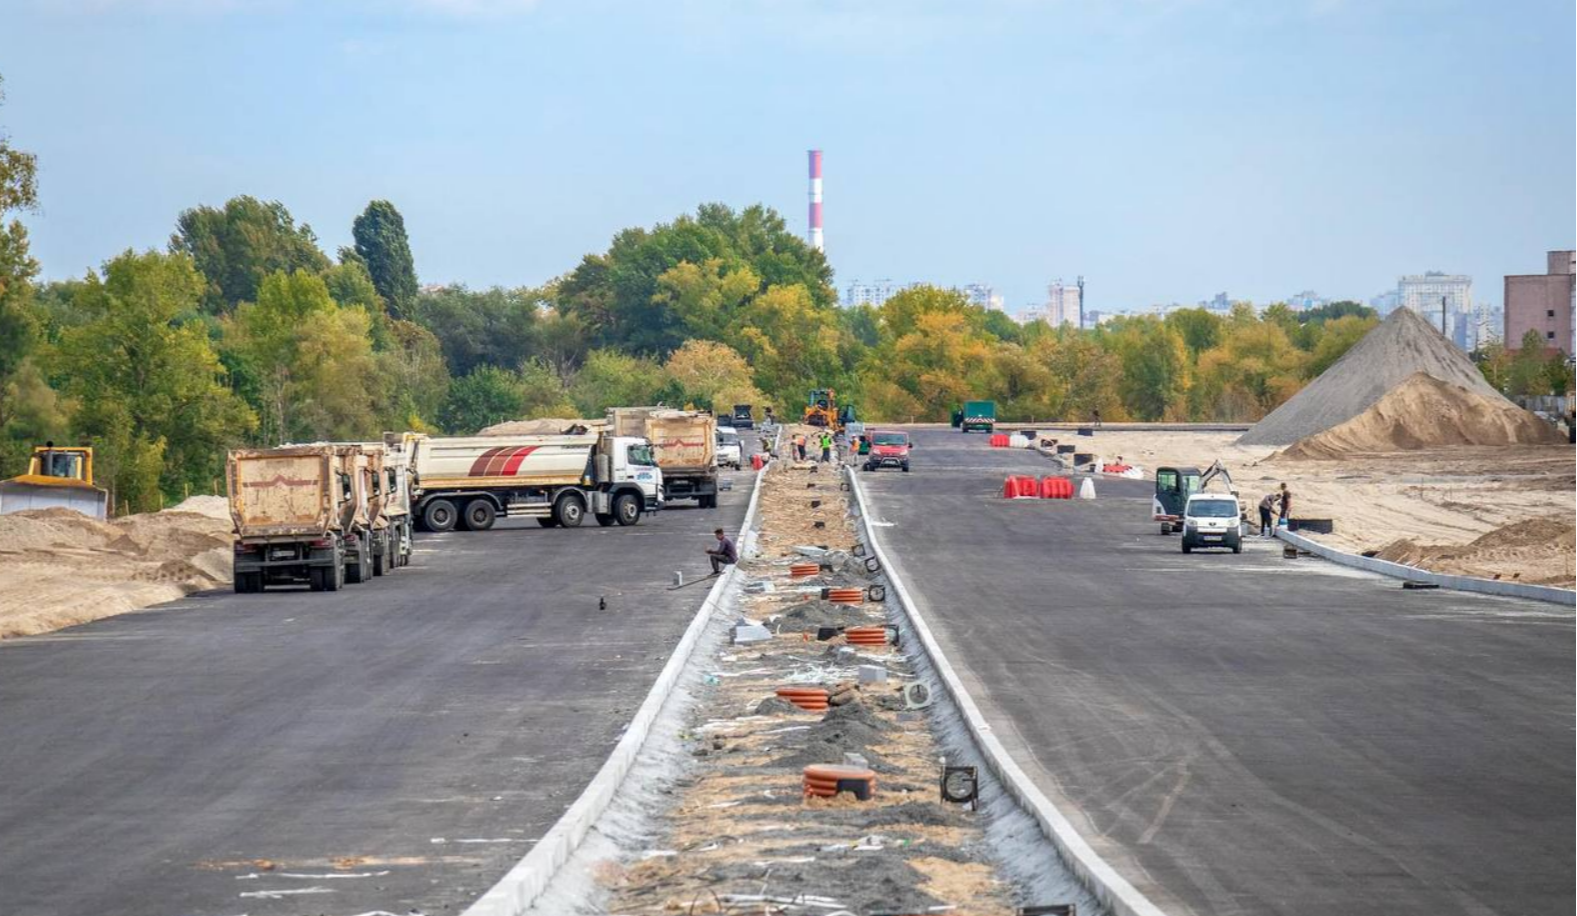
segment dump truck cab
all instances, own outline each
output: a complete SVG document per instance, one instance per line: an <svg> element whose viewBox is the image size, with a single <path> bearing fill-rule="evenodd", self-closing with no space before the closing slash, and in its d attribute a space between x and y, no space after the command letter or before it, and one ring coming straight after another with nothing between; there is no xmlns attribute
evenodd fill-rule
<svg viewBox="0 0 1577 916"><path fill-rule="evenodd" d="M30 509L69 508L95 519L105 519L107 514L107 492L93 484L93 449L83 446L56 446L51 442L33 449L27 473L0 483L0 514Z"/></svg>

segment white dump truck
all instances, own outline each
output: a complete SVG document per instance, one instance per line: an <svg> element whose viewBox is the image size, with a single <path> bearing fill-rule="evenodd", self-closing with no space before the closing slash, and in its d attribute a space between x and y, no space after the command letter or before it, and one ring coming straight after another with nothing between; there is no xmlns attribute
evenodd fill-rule
<svg viewBox="0 0 1577 916"><path fill-rule="evenodd" d="M389 521L389 536L392 553L392 566L397 567L408 565L413 551L414 520L412 514L412 496L416 439L422 438L418 433L385 433L382 444L385 450L384 469L384 485L385 493L383 511Z"/></svg>
<svg viewBox="0 0 1577 916"><path fill-rule="evenodd" d="M231 451L227 458L226 477L230 512L234 527L234 586L236 592L260 592L268 585L306 581L313 591L337 591L347 580L347 565L354 562L357 576L361 568L351 555L366 531L367 499L362 477L355 469L360 447L325 444Z"/></svg>
<svg viewBox="0 0 1577 916"><path fill-rule="evenodd" d="M602 525L635 525L643 514L660 510L664 499L664 477L647 439L605 431L580 435L535 435L468 437L414 437L414 515L428 531L448 531L458 526L470 530L488 530L499 516L534 517L542 527L577 527L589 513Z"/></svg>
<svg viewBox="0 0 1577 916"><path fill-rule="evenodd" d="M607 415L614 433L621 436L644 437L653 444L658 465L662 468L666 500L695 499L703 509L717 506L718 470L716 463L717 420L709 413L658 407L609 408Z"/></svg>

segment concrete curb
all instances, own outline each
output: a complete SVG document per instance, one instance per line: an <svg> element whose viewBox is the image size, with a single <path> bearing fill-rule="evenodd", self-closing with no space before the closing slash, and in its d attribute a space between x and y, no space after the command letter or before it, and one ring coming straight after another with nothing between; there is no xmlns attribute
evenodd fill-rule
<svg viewBox="0 0 1577 916"><path fill-rule="evenodd" d="M738 566L732 566L715 582L611 754L581 794L525 856L491 888L464 911L464 916L521 916L546 889L608 807L644 747L653 724L674 689L697 644L719 606L724 592L738 575ZM764 473L772 466L771 460L758 474L741 528L740 553L746 555L755 545L754 529Z"/></svg>
<svg viewBox="0 0 1577 916"><path fill-rule="evenodd" d="M1129 883L1081 837L1067 818L1016 763L994 733L948 660L877 538L868 502L858 476L852 468L845 469L858 504L860 527L867 545L881 564L897 602L919 638L921 646L959 712L969 736L987 766L1022 809L1034 819L1045 836L1058 849L1069 869L1114 916L1165 916L1165 912Z"/></svg>
<svg viewBox="0 0 1577 916"><path fill-rule="evenodd" d="M1307 537L1288 531L1277 529L1276 536L1286 542L1331 562L1395 578L1428 583L1442 588L1552 603L1569 607L1577 605L1577 591L1554 587L1433 572L1419 568L1342 551Z"/></svg>

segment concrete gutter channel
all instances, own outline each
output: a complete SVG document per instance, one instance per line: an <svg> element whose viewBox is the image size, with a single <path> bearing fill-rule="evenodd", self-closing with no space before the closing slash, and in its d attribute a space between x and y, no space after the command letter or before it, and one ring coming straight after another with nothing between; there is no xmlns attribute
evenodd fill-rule
<svg viewBox="0 0 1577 916"><path fill-rule="evenodd" d="M980 899L947 899L930 911L1012 913L1011 906L1074 905L1079 916L1110 912L1122 916L1163 916L1160 911L1095 854L998 743L945 657L876 538L858 477L850 472L840 490L852 491L851 503L841 507L855 539L881 567L865 581L885 588L885 614L900 633L900 650L887 655L891 676L926 685L933 700L923 713L906 714L924 746L954 765L974 765L979 771L979 814L940 800L933 757L916 780L914 756L899 775L878 777L878 808L844 798L799 800L798 770L777 764L771 785L793 787L749 794L777 796L775 819L792 821L784 841L811 842L821 828L872 835L853 848L889 851L841 853L823 845L824 871L807 855L756 861L754 870L676 865L666 874L651 859L676 852L650 849L652 843L693 841L695 824L681 822L699 809L741 805L738 800L704 804L693 775L699 766L721 785L762 770L750 753L698 762L696 736L719 722L696 723L718 709L716 673L749 646L730 646L728 636L746 604L744 569L733 567L713 587L647 698L602 770L554 827L501 881L466 911L467 916L609 912L614 886L634 875L686 888L666 902L700 912L758 912L775 898L771 913L863 916L888 911L865 883L914 890L916 862L932 862L966 875L954 886L983 888L982 869L991 879ZM758 475L741 534L741 560L759 571L760 507L766 472ZM778 637L775 648L806 653L835 650L815 643L813 629L803 643ZM904 832L913 812L935 827L931 839ZM771 731L796 731L822 720L802 714L782 716L789 727ZM714 896L692 899L698 873L715 887ZM655 912L652 906L619 905L615 912ZM743 824L751 804L725 812ZM721 753L736 753L749 744L749 736ZM944 836L961 836L957 848L944 847ZM728 835L719 840L745 843L751 839ZM792 750L787 741L772 750ZM874 690L861 699L877 701Z"/></svg>

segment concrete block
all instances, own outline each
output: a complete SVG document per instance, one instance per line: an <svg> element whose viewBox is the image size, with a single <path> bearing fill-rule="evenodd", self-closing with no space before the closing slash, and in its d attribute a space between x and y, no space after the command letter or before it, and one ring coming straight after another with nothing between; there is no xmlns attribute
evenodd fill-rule
<svg viewBox="0 0 1577 916"><path fill-rule="evenodd" d="M877 665L861 665L858 669L858 680L860 684L881 683L887 680L887 668Z"/></svg>
<svg viewBox="0 0 1577 916"><path fill-rule="evenodd" d="M732 642L737 645L768 641L772 639L772 633L766 628L758 624L742 624L735 626L732 632Z"/></svg>

